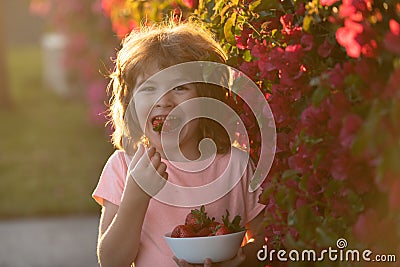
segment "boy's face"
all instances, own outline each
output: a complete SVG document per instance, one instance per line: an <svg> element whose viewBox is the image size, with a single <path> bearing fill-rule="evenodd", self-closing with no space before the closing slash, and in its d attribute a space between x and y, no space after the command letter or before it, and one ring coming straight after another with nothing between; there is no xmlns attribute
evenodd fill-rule
<svg viewBox="0 0 400 267"><path fill-rule="evenodd" d="M198 143L201 137L198 128L199 119L194 119L190 120L190 114L197 113L200 107L194 103L184 104L189 100L198 97L196 86L192 84L186 84L177 86L179 78L179 73L175 76L170 73L163 74L158 67L153 65L146 69L144 73L138 76L136 84L133 93L133 100L139 124L146 137L149 139L151 145L155 147L161 154L165 158L176 161L184 160L181 154L189 160L197 159L200 155L198 149ZM156 78L148 79L156 73L158 73ZM166 149L168 154L166 158Z"/></svg>

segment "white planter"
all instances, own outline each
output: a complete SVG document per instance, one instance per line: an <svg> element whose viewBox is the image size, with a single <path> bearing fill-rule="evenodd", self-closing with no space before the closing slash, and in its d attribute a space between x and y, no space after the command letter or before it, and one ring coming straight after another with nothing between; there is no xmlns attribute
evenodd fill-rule
<svg viewBox="0 0 400 267"><path fill-rule="evenodd" d="M44 81L45 85L53 90L58 94L62 96L67 96L69 92L69 88L67 80L67 74L63 62L64 53L67 41L66 37L59 33L47 33L43 35L41 42L43 54L43 67Z"/></svg>

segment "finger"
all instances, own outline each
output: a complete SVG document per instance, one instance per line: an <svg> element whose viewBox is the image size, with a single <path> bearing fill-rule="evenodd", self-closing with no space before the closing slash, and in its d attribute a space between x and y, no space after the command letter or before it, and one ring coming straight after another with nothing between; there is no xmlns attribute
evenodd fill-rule
<svg viewBox="0 0 400 267"><path fill-rule="evenodd" d="M177 257L173 256L173 259L178 266L181 267L182 267L179 262L179 259Z"/></svg>
<svg viewBox="0 0 400 267"><path fill-rule="evenodd" d="M153 157L151 158L151 162L155 170L157 170L161 162L161 155L157 152L155 152Z"/></svg>
<svg viewBox="0 0 400 267"><path fill-rule="evenodd" d="M211 267L212 266L212 262L211 259L207 258L204 262L204 267Z"/></svg>
<svg viewBox="0 0 400 267"><path fill-rule="evenodd" d="M190 267L191 265L184 260L182 259L178 259L177 257L173 256L173 260L176 262L179 267Z"/></svg>
<svg viewBox="0 0 400 267"><path fill-rule="evenodd" d="M165 171L162 175L162 177L166 180L168 180L168 173L166 172Z"/></svg>
<svg viewBox="0 0 400 267"><path fill-rule="evenodd" d="M158 167L157 170L158 173L162 176L165 171L166 171L167 167L165 163L163 162L161 162Z"/></svg>
<svg viewBox="0 0 400 267"><path fill-rule="evenodd" d="M145 146L144 148L143 144L139 144L138 148L135 153L130 163L130 167L134 167L138 162L141 157L142 157L145 151Z"/></svg>
<svg viewBox="0 0 400 267"><path fill-rule="evenodd" d="M153 147L150 147L147 151L147 155L149 160L151 160L154 155L155 155L156 151L157 150Z"/></svg>
<svg viewBox="0 0 400 267"><path fill-rule="evenodd" d="M238 266L246 259L246 255L244 253L242 248L240 248L237 253L236 257L229 261L229 266Z"/></svg>

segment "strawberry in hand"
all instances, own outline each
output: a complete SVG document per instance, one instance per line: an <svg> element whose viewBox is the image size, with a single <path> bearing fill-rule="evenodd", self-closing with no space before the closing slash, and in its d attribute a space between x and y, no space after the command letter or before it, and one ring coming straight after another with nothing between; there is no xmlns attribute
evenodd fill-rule
<svg viewBox="0 0 400 267"><path fill-rule="evenodd" d="M157 132L161 132L164 122L164 120L162 119L155 118L157 119L154 119L152 123L153 129L153 130Z"/></svg>

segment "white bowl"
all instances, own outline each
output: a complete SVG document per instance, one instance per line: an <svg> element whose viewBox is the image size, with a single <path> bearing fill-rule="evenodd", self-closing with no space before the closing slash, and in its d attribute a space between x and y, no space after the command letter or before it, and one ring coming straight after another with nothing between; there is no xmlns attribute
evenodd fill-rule
<svg viewBox="0 0 400 267"><path fill-rule="evenodd" d="M199 264L203 263L206 258L210 258L214 262L219 262L229 260L236 256L244 237L246 231L242 231L240 232L224 235L201 237L179 238L172 238L170 233L165 234L164 237L174 254L179 259L183 259L190 263Z"/></svg>

